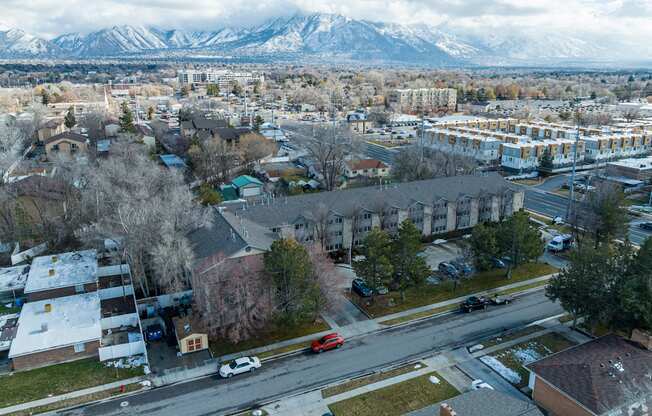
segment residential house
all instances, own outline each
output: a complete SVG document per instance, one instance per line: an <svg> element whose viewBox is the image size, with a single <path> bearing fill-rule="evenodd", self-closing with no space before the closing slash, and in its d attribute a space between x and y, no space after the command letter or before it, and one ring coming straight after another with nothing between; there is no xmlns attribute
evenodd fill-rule
<svg viewBox="0 0 652 416"><path fill-rule="evenodd" d="M263 190L264 184L258 179L248 175L242 175L233 179L232 184L235 188L238 194L241 198L253 197L261 195Z"/></svg>
<svg viewBox="0 0 652 416"><path fill-rule="evenodd" d="M7 302L12 302L23 296L23 294L29 270L29 266L23 265L10 267L0 268L0 302L6 303Z"/></svg>
<svg viewBox="0 0 652 416"><path fill-rule="evenodd" d="M440 405L439 416L543 416L543 414L536 405L524 398L520 399L508 394L488 388L483 388L478 390L473 390L462 394L447 400Z"/></svg>
<svg viewBox="0 0 652 416"><path fill-rule="evenodd" d="M66 131L65 123L63 118L55 118L44 122L37 132L39 142L44 143L52 137L60 134Z"/></svg>
<svg viewBox="0 0 652 416"><path fill-rule="evenodd" d="M180 126L181 136L190 140L196 135L205 137L209 135L212 136L215 129L228 127L228 123L224 118L216 119L211 119L201 115L195 115L189 120L181 121Z"/></svg>
<svg viewBox="0 0 652 416"><path fill-rule="evenodd" d="M88 146L90 141L88 137L74 132L67 131L49 138L44 141L46 154L49 158L59 155L64 155L70 157L88 153Z"/></svg>
<svg viewBox="0 0 652 416"><path fill-rule="evenodd" d="M638 180L648 183L652 182L652 157L647 157L645 158L641 158L623 159L618 161L608 162L606 168L606 175L613 177L620 177Z"/></svg>
<svg viewBox="0 0 652 416"><path fill-rule="evenodd" d="M652 352L639 344L616 335L606 335L526 365L530 373L529 383L534 401L551 416L595 416L599 415L618 416L644 416L652 414Z"/></svg>
<svg viewBox="0 0 652 416"><path fill-rule="evenodd" d="M357 160L347 161L345 165L345 175L350 179L358 177L377 178L389 176L390 172L390 167L381 161L374 159L364 159L362 160Z"/></svg>

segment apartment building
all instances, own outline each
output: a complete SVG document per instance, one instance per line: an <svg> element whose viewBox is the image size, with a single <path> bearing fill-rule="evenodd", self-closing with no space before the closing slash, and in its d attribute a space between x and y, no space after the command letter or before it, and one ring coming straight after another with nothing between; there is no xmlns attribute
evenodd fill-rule
<svg viewBox="0 0 652 416"><path fill-rule="evenodd" d="M652 149L652 133L643 134L639 133L623 133L619 134L604 136L589 136L582 139L586 145L586 159L590 161L597 162L644 155L649 154Z"/></svg>
<svg viewBox="0 0 652 416"><path fill-rule="evenodd" d="M495 221L510 215L523 207L523 192L494 172L484 176L461 176L379 186L350 189L288 197L254 205L241 203L225 205L223 215L235 216L247 228L234 233L255 241L267 241L270 232L279 237L291 237L306 243L321 243L327 250L332 251L359 244L375 226L392 233L396 232L400 223L409 218L425 236L447 233L471 228L480 222ZM254 234L261 234L259 240Z"/></svg>
<svg viewBox="0 0 652 416"><path fill-rule="evenodd" d="M397 111L406 112L411 112L430 111L442 109L455 110L457 101L457 90L449 88L422 88L418 89L396 89L389 92L388 97L389 105Z"/></svg>
<svg viewBox="0 0 652 416"><path fill-rule="evenodd" d="M130 270L128 264L115 264L99 265L97 252L92 250L35 257L30 266L24 289L27 300L19 314L15 333L11 340L8 356L12 370L23 370L96 356L101 361L123 357L145 354L145 350L139 316L137 312Z"/></svg>
<svg viewBox="0 0 652 416"><path fill-rule="evenodd" d="M645 158L640 158L624 159L607 163L606 170L607 176L633 179L643 181L647 183L652 182L652 157L647 157Z"/></svg>
<svg viewBox="0 0 652 416"><path fill-rule="evenodd" d="M217 84L221 90L227 90L235 83L242 85L252 85L258 82L264 83L264 75L256 72L237 72L229 70L206 69L202 70L187 69L178 72L178 79L181 84Z"/></svg>
<svg viewBox="0 0 652 416"><path fill-rule="evenodd" d="M527 140L511 143L503 143L501 147L501 165L506 169L519 172L535 170L539 167L542 159L547 152L551 156L553 168L557 168L569 166L573 163L575 143L574 139L536 140L535 141ZM584 161L585 155L584 142L580 141L578 145L577 160L578 164Z"/></svg>
<svg viewBox="0 0 652 416"><path fill-rule="evenodd" d="M499 161L501 157L500 153L502 141L496 138L490 132L480 131L469 129L466 131L459 131L435 128L426 131L426 144L432 149L451 154L455 154L467 156L482 162L489 163Z"/></svg>

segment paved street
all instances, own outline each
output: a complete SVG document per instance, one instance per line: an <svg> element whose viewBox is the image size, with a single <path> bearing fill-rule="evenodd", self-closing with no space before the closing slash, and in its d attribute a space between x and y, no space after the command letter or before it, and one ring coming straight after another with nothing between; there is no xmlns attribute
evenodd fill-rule
<svg viewBox="0 0 652 416"><path fill-rule="evenodd" d="M520 298L512 304L466 315L451 315L418 323L413 325L390 329L350 341L339 351L318 355L302 354L267 363L255 373L236 377L230 380L209 377L186 383L148 391L123 399L93 405L62 413L69 415L194 415L220 415L289 395L312 390L336 381L360 375L396 363L428 356L440 351L450 349L473 342L504 330L522 326L533 321L562 313L561 307L548 301L541 290ZM129 405L121 407L120 402L127 400Z"/></svg>
<svg viewBox="0 0 652 416"><path fill-rule="evenodd" d="M561 216L563 219L566 215L566 208L569 200L559 195L552 194L530 187L523 186L525 193L525 208L532 211L551 217ZM631 220L629 227L629 237L633 244L641 245L647 238L652 237L652 233L644 230L638 227L642 220Z"/></svg>

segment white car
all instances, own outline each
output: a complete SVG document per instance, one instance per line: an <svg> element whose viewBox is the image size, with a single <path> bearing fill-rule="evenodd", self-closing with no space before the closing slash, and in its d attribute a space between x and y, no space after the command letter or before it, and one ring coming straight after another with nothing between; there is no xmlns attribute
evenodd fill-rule
<svg viewBox="0 0 652 416"><path fill-rule="evenodd" d="M477 379L471 382L471 388L474 390L484 389L483 388L494 390L492 386L480 379Z"/></svg>
<svg viewBox="0 0 652 416"><path fill-rule="evenodd" d="M220 376L224 378L229 378L235 375L244 373L249 372L253 372L257 369L261 367L261 361L256 357L242 357L222 366L219 371Z"/></svg>

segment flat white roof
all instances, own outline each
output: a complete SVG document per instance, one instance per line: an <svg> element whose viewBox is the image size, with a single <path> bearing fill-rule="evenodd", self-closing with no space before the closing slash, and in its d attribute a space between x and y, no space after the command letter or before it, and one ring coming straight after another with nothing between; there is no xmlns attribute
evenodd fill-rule
<svg viewBox="0 0 652 416"><path fill-rule="evenodd" d="M620 166L624 167L637 169L642 170L652 170L652 157L647 157L645 158L633 158L623 159L616 161L610 162L606 165Z"/></svg>
<svg viewBox="0 0 652 416"><path fill-rule="evenodd" d="M21 265L23 266L17 266L4 268L0 268L0 292L7 292L24 289L26 282L28 274L29 266Z"/></svg>
<svg viewBox="0 0 652 416"><path fill-rule="evenodd" d="M9 352L9 358L53 349L101 339L101 309L100 298L98 292L94 292L40 301L26 303L21 310L18 322L18 329ZM50 312L46 312L46 304L50 304Z"/></svg>
<svg viewBox="0 0 652 416"><path fill-rule="evenodd" d="M97 279L97 271L98 267L96 250L84 250L86 251L70 252L53 255L37 257L33 259L29 274L25 288L25 293L35 292L95 282Z"/></svg>

